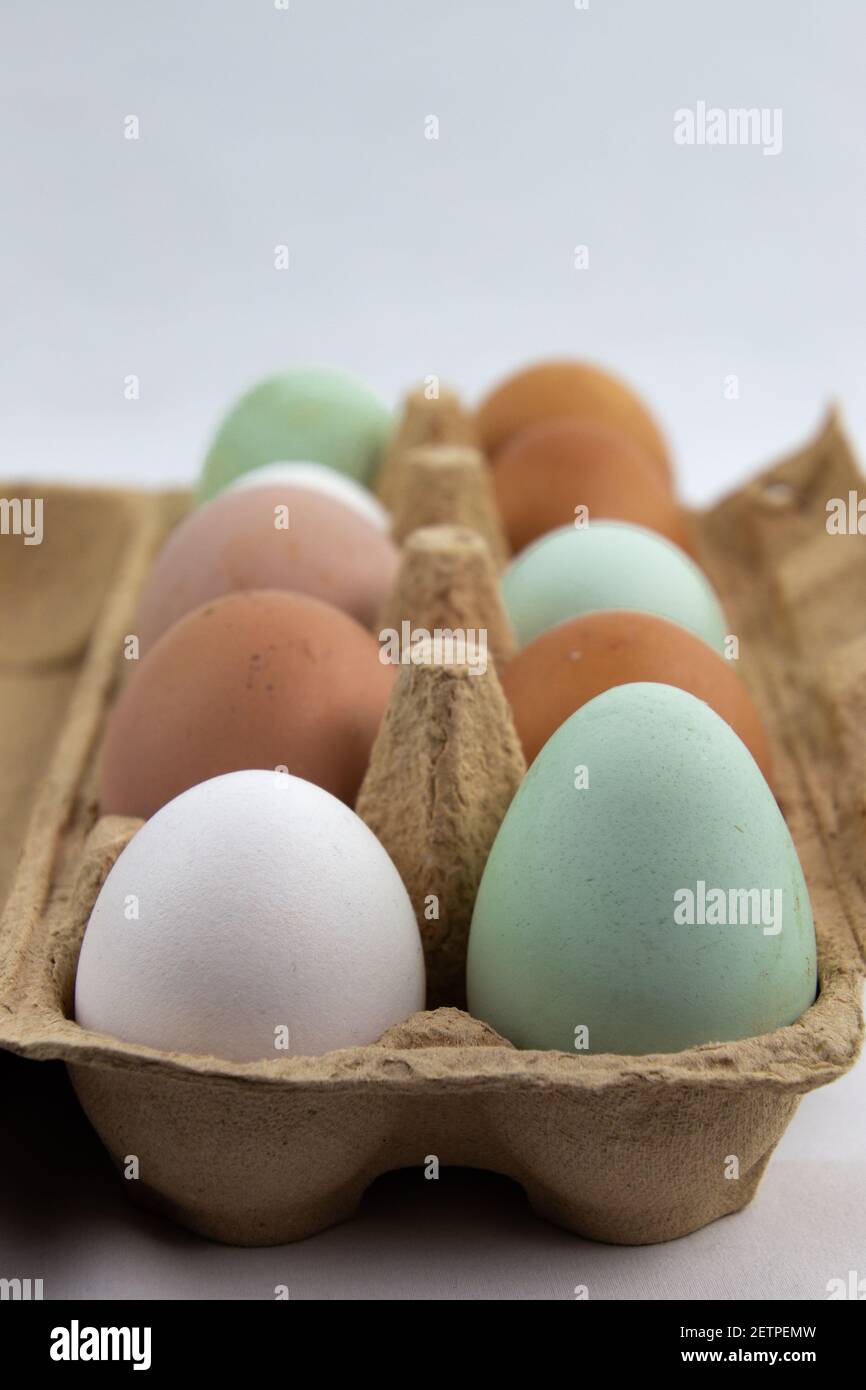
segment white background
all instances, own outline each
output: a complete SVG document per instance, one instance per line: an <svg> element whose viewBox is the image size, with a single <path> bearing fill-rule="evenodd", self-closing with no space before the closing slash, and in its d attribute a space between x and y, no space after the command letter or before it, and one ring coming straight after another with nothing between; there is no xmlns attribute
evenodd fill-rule
<svg viewBox="0 0 866 1390"><path fill-rule="evenodd" d="M831 395L842 401L861 448L866 442L864 255L866 87L862 68L866 13L858 1L790 4L789 0L592 0L586 12L569 0L291 0L285 12L268 0L4 1L0 39L4 293L0 421L4 469L45 477L164 481L194 477L210 434L232 398L255 379L291 362L338 363L357 370L392 403L413 380L433 371L475 398L505 371L540 354L585 354L622 372L643 390L672 437L686 495L708 499L810 432ZM672 113L700 101L724 108L782 108L783 149L775 158L754 147L677 146ZM140 376L141 400L123 400L124 377ZM272 268L277 244L289 246L289 271ZM572 267L577 244L589 246L589 270ZM140 140L124 139L124 118L139 117ZM426 116L440 119L439 141L425 139ZM739 400L722 394L729 373L739 377Z"/></svg>
<svg viewBox="0 0 866 1390"><path fill-rule="evenodd" d="M582 12L569 0L475 3L464 0L291 0L286 13L267 0L113 0L76 4L4 0L0 44L2 316L0 320L0 463L4 475L153 484L192 480L219 415L248 383L290 362L338 363L358 371L392 403L416 379L434 371L476 399L500 374L537 355L583 355L617 368L644 392L671 436L686 497L712 499L814 428L829 397L840 399L861 452L865 446L864 169L866 11L858 2L595 0ZM841 1083L806 1100L751 1209L686 1240L637 1252L587 1245L533 1220L511 1190L483 1177L422 1185L405 1176L374 1190L358 1223L281 1252L239 1252L212 1246L130 1212L73 1107L58 1106L55 1072L13 1063L18 1139L7 1152L5 1247L17 1270L46 1277L46 1295L265 1297L275 1281L302 1297L569 1297L575 1284L589 1281L593 1297L824 1297L827 1279L866 1272L866 1070ZM753 147L678 147L672 139L674 111L696 105L782 108L783 151L774 158ZM124 377L140 376L141 400L124 400ZM289 245L290 270L274 270L274 246ZM589 246L589 269L574 270L575 245ZM139 117L140 140L124 139L126 116ZM739 400L724 397L728 375L739 377ZM440 121L438 141L424 139L429 115Z"/></svg>

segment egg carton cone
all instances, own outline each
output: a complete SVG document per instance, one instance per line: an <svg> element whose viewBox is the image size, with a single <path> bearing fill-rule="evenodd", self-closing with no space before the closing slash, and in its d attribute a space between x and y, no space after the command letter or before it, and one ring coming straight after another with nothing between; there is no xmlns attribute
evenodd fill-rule
<svg viewBox="0 0 866 1390"><path fill-rule="evenodd" d="M368 771L359 793L355 809L388 851L410 895L424 947L429 1003L465 1005L465 967L468 936L476 894L492 843L527 767L494 666L474 663L480 652L470 653L471 662L449 659L430 640L421 651L421 661L402 668L372 752Z"/></svg>
<svg viewBox="0 0 866 1390"><path fill-rule="evenodd" d="M406 453L415 447L429 445L477 446L479 442L474 419L454 390L440 384L435 377L409 391L404 401L393 436L382 462L376 480L376 490L382 502L393 512L398 506L404 479Z"/></svg>
<svg viewBox="0 0 866 1390"><path fill-rule="evenodd" d="M378 631L404 634L404 623L409 624L408 633L433 633L448 630L477 635L482 632L486 654L499 669L517 652L516 638L504 608L497 576L488 546L478 533L464 526L440 525L421 527L408 535L402 548L399 566L393 589L381 611Z"/></svg>
<svg viewBox="0 0 866 1390"><path fill-rule="evenodd" d="M465 446L437 444L415 447L405 453L403 484L393 511L392 535L400 543L413 531L421 527L443 524L458 524L476 531L486 542L496 569L502 570L509 554L503 526L494 497L489 465L480 450Z"/></svg>
<svg viewBox="0 0 866 1390"><path fill-rule="evenodd" d="M6 904L0 927L0 1044L33 1060L61 1059L131 1198L211 1238L248 1246L300 1240L352 1215L369 1184L385 1170L438 1163L488 1168L519 1181L536 1213L584 1237L628 1245L676 1238L747 1205L802 1095L841 1076L857 1057L862 1038L861 991L866 958L866 885L863 874L866 755L866 641L861 618L866 566L862 537L828 533L826 505L864 488L835 414L807 446L693 520L702 558L741 642L741 667L771 737L779 796L809 884L819 944L820 996L796 1023L760 1037L644 1056L519 1050L463 1011L447 1006L412 1016L370 1046L248 1063L159 1051L81 1029L71 1016L78 947L102 881L139 822L98 817L95 790L100 741L122 665L122 644L155 549L189 500L175 496L44 488L46 531L42 547L0 549L6 600L0 637L3 755L2 802L18 867L2 883ZM454 918L426 938L431 964L451 930L462 934L480 859L518 772L513 748L492 757L484 717L511 739L496 680L439 671L434 663L402 674L358 804L403 862L417 896L427 886ZM407 826L381 804L389 768L396 779Z"/></svg>

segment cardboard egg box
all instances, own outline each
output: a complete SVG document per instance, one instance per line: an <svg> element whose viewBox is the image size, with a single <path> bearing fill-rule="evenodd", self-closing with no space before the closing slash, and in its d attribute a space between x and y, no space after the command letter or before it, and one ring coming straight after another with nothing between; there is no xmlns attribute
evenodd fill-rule
<svg viewBox="0 0 866 1390"><path fill-rule="evenodd" d="M4 536L0 559L6 601L0 634L2 805L7 862L0 860L0 1044L35 1061L60 1058L132 1198L211 1238L246 1246L302 1239L352 1215L369 1183L388 1169L423 1166L428 1158L505 1173L523 1185L534 1212L584 1237L624 1244L653 1243L683 1235L747 1205L802 1095L841 1076L855 1060L863 1036L860 997L866 947L866 634L861 616L866 584L864 537L827 533L825 504L863 487L839 421L832 415L814 441L693 520L697 547L741 642L741 671L766 722L775 762L777 791L809 884L819 944L820 996L799 1022L762 1037L645 1057L518 1050L459 1008L466 929L484 857L523 768L493 664L483 677L437 666L402 669L357 806L394 856L418 910L435 1008L399 1024L370 1046L241 1064L210 1056L169 1054L82 1030L71 1018L76 959L88 917L105 875L141 822L96 816L96 767L106 715L123 670L122 643L156 548L190 502L185 495L27 487L45 500L45 542L29 549ZM448 399L439 409L412 406L397 443L454 445L436 458L416 457L394 504L406 545L391 616L487 623L494 658L507 657L510 641L492 578L497 536L482 546L473 532L495 525L483 500L485 481L466 451L466 421ZM422 906L433 893L444 907L438 921L427 923ZM383 469L383 494L395 487L396 456Z"/></svg>

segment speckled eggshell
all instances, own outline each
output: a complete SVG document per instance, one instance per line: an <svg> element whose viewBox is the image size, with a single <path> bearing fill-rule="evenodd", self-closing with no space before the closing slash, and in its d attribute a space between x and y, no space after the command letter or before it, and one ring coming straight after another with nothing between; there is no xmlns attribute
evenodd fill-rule
<svg viewBox="0 0 866 1390"><path fill-rule="evenodd" d="M651 614L614 610L583 615L550 628L521 650L505 667L500 676L528 765L555 731L575 711L606 690L626 683L657 682L682 688L708 703L735 731L749 749L767 780L771 783L771 761L767 738L759 715L734 661L729 661L700 638L679 625Z"/></svg>
<svg viewBox="0 0 866 1390"><path fill-rule="evenodd" d="M171 534L156 558L145 585L133 629L138 636L143 654L175 621L202 604L232 592L254 589L279 589L308 594L343 610L367 628L373 625L395 579L399 556L397 548L387 535L343 502L309 488L279 484L228 492L189 514ZM288 518L288 526L275 524Z"/></svg>
<svg viewBox="0 0 866 1390"><path fill-rule="evenodd" d="M379 644L351 618L321 601L298 594L254 591L227 596L192 612L171 627L143 658L110 713L103 747L99 799L101 812L147 817L195 783L238 769L284 767L353 805L394 682L396 668L379 661Z"/></svg>
<svg viewBox="0 0 866 1390"><path fill-rule="evenodd" d="M470 933L467 980L470 1011L520 1047L574 1051L588 1027L588 1051L632 1054L676 1052L696 1044L755 1036L795 1022L814 1000L817 986L815 936L808 893L790 833L756 764L730 727L703 702L671 686L638 683L617 687L592 700L558 729L535 760L509 808L493 846L480 885ZM676 893L687 888L697 893L700 880L710 889L780 889L782 896L781 931L766 934L762 924L684 925L675 921Z"/></svg>
<svg viewBox="0 0 866 1390"><path fill-rule="evenodd" d="M392 414L363 382L343 370L321 367L288 369L256 385L235 403L219 427L206 458L199 486L199 501L213 497L241 474L277 460L300 459L324 463L367 485L372 482L393 426Z"/></svg>
<svg viewBox="0 0 866 1390"><path fill-rule="evenodd" d="M552 626L584 613L614 609L649 612L685 626L720 651L728 630L719 600L702 571L681 549L652 531L625 523L600 521L581 527L565 526L549 533L530 545L511 563L501 579L504 603L521 648Z"/></svg>
<svg viewBox="0 0 866 1390"><path fill-rule="evenodd" d="M240 771L198 784L169 803L138 831L112 867L91 913L81 946L75 989L75 1017L81 1027L165 1051L211 1055L239 1061L307 1055L374 1042L387 1029L424 1007L425 977L421 943L410 899L387 852L354 812L320 788L298 778L268 771Z"/></svg>
<svg viewBox="0 0 866 1390"><path fill-rule="evenodd" d="M278 461L253 470L240 476L229 485L229 491L254 487L281 485L306 488L330 497L350 507L382 531L388 531L391 524L390 513L374 494L350 477L324 464L305 461Z"/></svg>

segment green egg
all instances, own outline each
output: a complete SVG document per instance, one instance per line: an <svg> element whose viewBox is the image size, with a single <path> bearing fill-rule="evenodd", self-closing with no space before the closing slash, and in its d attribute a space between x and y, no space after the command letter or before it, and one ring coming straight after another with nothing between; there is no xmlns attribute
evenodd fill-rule
<svg viewBox="0 0 866 1390"><path fill-rule="evenodd" d="M653 531L623 522L599 521L584 527L565 526L550 532L529 546L510 564L502 579L503 600L521 648L551 627L576 616L594 611L615 609L648 612L677 623L697 634L718 650L723 650L727 629L720 601L702 571L682 550Z"/></svg>
<svg viewBox="0 0 866 1390"><path fill-rule="evenodd" d="M700 1043L728 1041L758 1035L795 1022L814 1001L817 986L815 933L807 888L791 836L774 798L744 743L708 705L678 688L638 682L608 690L579 709L554 733L531 766L500 827L480 884L470 933L467 972L469 1010L521 1048L630 1054L675 1052Z"/></svg>
<svg viewBox="0 0 866 1390"><path fill-rule="evenodd" d="M326 464L366 485L371 485L393 425L391 413L364 383L345 371L330 368L309 367L287 370L256 385L235 403L221 424L207 454L199 486L198 501L207 501L245 473L273 461L296 460Z"/></svg>

